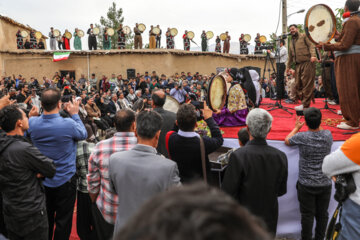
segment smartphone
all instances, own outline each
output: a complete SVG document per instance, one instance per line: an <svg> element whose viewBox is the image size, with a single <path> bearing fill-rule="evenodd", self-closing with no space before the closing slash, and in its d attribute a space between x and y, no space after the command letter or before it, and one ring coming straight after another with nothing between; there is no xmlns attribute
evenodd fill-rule
<svg viewBox="0 0 360 240"><path fill-rule="evenodd" d="M204 102L199 102L199 109L204 109Z"/></svg>

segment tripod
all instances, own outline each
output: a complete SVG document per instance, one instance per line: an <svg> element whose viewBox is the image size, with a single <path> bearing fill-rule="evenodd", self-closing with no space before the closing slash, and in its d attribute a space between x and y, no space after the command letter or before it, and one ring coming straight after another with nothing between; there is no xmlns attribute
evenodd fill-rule
<svg viewBox="0 0 360 240"><path fill-rule="evenodd" d="M285 107L281 104L282 96L279 97L280 92L278 92L277 95L278 100L277 99L275 105L273 104L269 104L270 106L274 106L266 111L271 111L275 110L280 109L292 115L293 113L289 111L289 108ZM267 51L267 54L264 68L263 75L263 79L264 79L266 68L268 61L270 61L273 71L274 72L276 73L276 79L278 79L279 75L280 75L279 72L280 65L277 70L276 72L275 70L273 61L274 60L270 58L270 55ZM277 57L278 62L280 62L280 54L277 54L276 59ZM270 76L270 67L268 70ZM271 97L271 91L270 93L270 99ZM277 101L279 100L279 102Z"/></svg>

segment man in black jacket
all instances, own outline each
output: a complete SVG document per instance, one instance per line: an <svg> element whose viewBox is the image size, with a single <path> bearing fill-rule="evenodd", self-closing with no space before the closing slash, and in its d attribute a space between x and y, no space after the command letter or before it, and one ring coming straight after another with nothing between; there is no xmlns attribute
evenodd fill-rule
<svg viewBox="0 0 360 240"><path fill-rule="evenodd" d="M266 137L271 128L272 122L272 116L265 110L256 108L248 114L246 121L248 131L250 136L250 140L245 146L240 148L230 155L229 164L226 170L222 185L222 189L238 201L242 205L255 215L263 219L267 226L269 231L276 235L278 215L278 197L284 195L287 190L287 181L288 171L287 158L285 154L277 149L267 145Z"/></svg>
<svg viewBox="0 0 360 240"><path fill-rule="evenodd" d="M197 118L195 107L191 104L182 104L178 111L176 123L179 128L179 132L169 132L166 136L166 140L170 159L174 160L178 165L180 178L182 183L187 183L204 178L203 177L202 162L201 158L200 141L200 136L194 131L196 126ZM219 128L212 117L212 111L204 104L204 108L203 113L204 119L210 130L212 138L205 136L203 137L205 152L206 171L208 176L210 170L210 165L208 155L209 154L215 151L223 145L223 138Z"/></svg>
<svg viewBox="0 0 360 240"><path fill-rule="evenodd" d="M160 114L163 120L161 130L160 137L158 142L157 151L163 155L167 158L169 158L168 153L166 148L165 139L167 132L168 132L173 129L176 119L176 114L167 110L163 109L164 103L165 105L166 96L163 90L155 90L152 95L152 106L153 110Z"/></svg>
<svg viewBox="0 0 360 240"><path fill-rule="evenodd" d="M0 136L0 191L2 192L5 223L8 231L8 237L11 239L31 239L44 240L48 239L48 221L47 217L45 196L41 178L43 177L52 178L55 174L56 169L53 160L46 157L35 147L23 137L24 133L29 128L28 118L24 112L14 105L10 105L0 110L0 126L7 134Z"/></svg>

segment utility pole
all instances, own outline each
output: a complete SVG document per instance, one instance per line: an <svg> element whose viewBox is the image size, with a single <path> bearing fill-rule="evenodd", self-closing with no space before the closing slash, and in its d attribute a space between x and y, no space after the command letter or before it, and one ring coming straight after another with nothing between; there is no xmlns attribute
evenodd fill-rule
<svg viewBox="0 0 360 240"><path fill-rule="evenodd" d="M282 0L282 32L283 34L287 33L287 0Z"/></svg>

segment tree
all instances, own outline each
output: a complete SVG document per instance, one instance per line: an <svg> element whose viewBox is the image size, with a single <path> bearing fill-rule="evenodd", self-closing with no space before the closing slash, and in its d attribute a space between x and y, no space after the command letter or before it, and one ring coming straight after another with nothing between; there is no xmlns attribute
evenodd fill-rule
<svg viewBox="0 0 360 240"><path fill-rule="evenodd" d="M103 35L105 27L112 28L114 29L115 33L111 38L111 44L112 49L117 48L117 43L118 37L117 30L124 20L124 17L122 16L123 12L122 8L117 9L116 3L114 2L113 2L111 7L109 7L106 17L102 16L101 15L100 21L100 25L96 24L96 26L101 26L102 31L101 32L98 37L98 46L102 46ZM133 44L133 36L134 35L130 34L126 36L126 48L132 48Z"/></svg>
<svg viewBox="0 0 360 240"><path fill-rule="evenodd" d="M341 32L342 28L342 25L343 21L342 16L344 13L345 12L343 8L338 8L334 10L336 11L336 13L335 18L336 16L336 28L338 32Z"/></svg>

